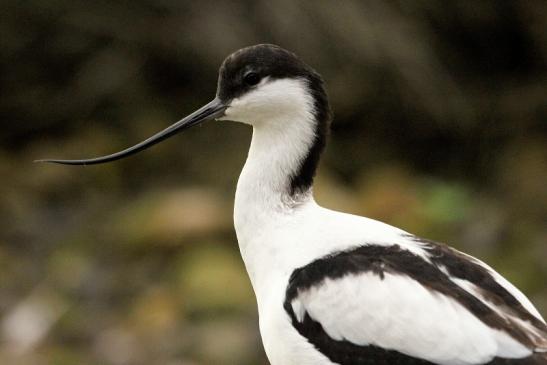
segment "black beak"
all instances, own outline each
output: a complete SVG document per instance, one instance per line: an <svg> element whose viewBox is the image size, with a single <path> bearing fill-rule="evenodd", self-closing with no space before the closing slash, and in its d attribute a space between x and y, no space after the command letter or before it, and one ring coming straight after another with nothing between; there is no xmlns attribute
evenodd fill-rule
<svg viewBox="0 0 547 365"><path fill-rule="evenodd" d="M146 149L184 130L208 120L218 118L222 116L227 107L224 103L216 98L196 111L179 121L169 127L138 144L119 152L104 156L90 159L72 160L50 159L37 160L34 162L46 162L71 165L88 165L105 163L117 160L129 156Z"/></svg>

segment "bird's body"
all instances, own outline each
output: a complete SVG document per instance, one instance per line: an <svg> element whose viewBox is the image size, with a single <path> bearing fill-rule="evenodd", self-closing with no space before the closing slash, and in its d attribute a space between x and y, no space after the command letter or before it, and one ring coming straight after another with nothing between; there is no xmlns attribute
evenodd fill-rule
<svg viewBox="0 0 547 365"><path fill-rule="evenodd" d="M91 160L57 161L62 163L81 164L108 162L143 149L207 118L225 119L250 124L253 128L251 147L237 186L234 221L241 253L257 298L261 337L271 365L321 365L416 364L465 365L494 364L517 365L547 364L547 326L535 308L522 293L487 265L476 259L443 245L419 238L399 229L371 219L333 211L319 206L313 199L313 178L325 143L331 117L328 99L319 75L291 53L273 45L259 45L240 50L228 57L221 66L217 97L202 109L138 145L116 154Z"/></svg>
<svg viewBox="0 0 547 365"><path fill-rule="evenodd" d="M497 306L501 295L490 294L496 299L489 303L487 293L480 295L479 285L449 273L438 252L444 253L448 262L459 254L444 246L420 240L398 229L374 220L332 211L320 207L311 199L294 209L267 214L270 223L263 222L263 231L252 239L239 238L242 252L257 298L262 339L271 365L319 365L399 364L424 363L423 359L438 364L486 364L498 357L520 358L533 356L533 350L511 336L514 329L518 338L529 331L532 336L525 343L534 343L533 336L542 336L543 323L536 318L533 325L519 322L517 314L500 306L502 325L500 329L494 328L497 319L488 318L486 309ZM495 274L478 261L461 256L477 267L472 269L490 274L493 280L521 305L525 312L539 316L528 300L510 284L496 280ZM465 291L469 298L461 298L456 289ZM469 303L472 298L479 298L480 303ZM371 345L391 352L376 351ZM476 309L472 305L481 305L485 307ZM430 266L428 270L420 270L426 265Z"/></svg>
<svg viewBox="0 0 547 365"><path fill-rule="evenodd" d="M271 365L294 365L427 364L482 364L516 358L534 358L533 345L547 347L547 340L535 343L534 336L545 336L545 326L538 313L524 295L483 263L442 245L419 239L404 231L375 220L325 209L314 201L311 187L294 188L291 183L307 172L301 167L315 145L319 143L315 129L318 123L314 103L310 101L305 81L281 79L273 81L255 93L264 93L273 105L273 116L264 111L263 120L245 109L249 102L231 101L237 111L226 110L225 119L245 120L247 114L253 115L253 137L248 157L237 185L234 218L240 249L257 298L262 339ZM528 347L515 338L530 332ZM518 322L519 315L524 315L536 325ZM499 311L492 315L492 307ZM281 93L282 98L271 97Z"/></svg>

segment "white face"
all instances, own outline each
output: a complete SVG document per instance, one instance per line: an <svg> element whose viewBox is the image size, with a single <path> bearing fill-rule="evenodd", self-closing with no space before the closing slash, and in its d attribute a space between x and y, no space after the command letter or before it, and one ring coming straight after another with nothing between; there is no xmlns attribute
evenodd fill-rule
<svg viewBox="0 0 547 365"><path fill-rule="evenodd" d="M314 110L313 99L308 90L305 79L295 79L291 78L279 79L272 79L266 77L252 89L239 97L233 99L225 112L225 115L218 120L228 120L240 122L252 125L255 127L266 126L277 126L282 127L291 122L300 122L309 120L313 120L313 112Z"/></svg>

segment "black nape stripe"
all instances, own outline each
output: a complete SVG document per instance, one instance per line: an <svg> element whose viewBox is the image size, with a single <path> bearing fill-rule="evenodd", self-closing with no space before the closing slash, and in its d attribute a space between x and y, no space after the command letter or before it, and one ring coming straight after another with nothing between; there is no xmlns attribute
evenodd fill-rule
<svg viewBox="0 0 547 365"><path fill-rule="evenodd" d="M485 277L488 272L476 273L468 263L469 258L456 251L429 241L425 242L433 254L432 263L406 250L401 249L398 245L386 246L369 245L359 247L349 251L340 252L318 259L307 265L297 269L291 275L286 292L284 308L289 315L295 329L321 352L332 361L340 365L405 364L431 364L426 360L412 357L390 349L384 349L374 346L360 346L346 340L340 341L332 339L325 331L321 325L307 314L301 322L297 320L291 304L302 293L315 286L320 286L326 278L336 280L350 274L371 272L383 279L384 274L405 275L421 283L424 287L452 298L457 301L487 325L503 331L530 348L534 348L532 341L521 327L501 317L488 306L453 282L437 265L444 265L450 275L470 280L480 279L478 285L486 291L490 286L495 289L489 293L520 314L519 303L507 292L498 288ZM487 365L533 365L546 364L546 354L538 353L522 359L494 358ZM537 328L544 331L544 325Z"/></svg>
<svg viewBox="0 0 547 365"><path fill-rule="evenodd" d="M296 173L291 177L290 184L290 195L293 196L307 191L311 188L319 162L321 155L325 148L330 128L332 116L326 92L323 86L323 81L317 72L312 71L308 77L308 86L314 100L314 111L316 123L316 130L315 138L307 154Z"/></svg>

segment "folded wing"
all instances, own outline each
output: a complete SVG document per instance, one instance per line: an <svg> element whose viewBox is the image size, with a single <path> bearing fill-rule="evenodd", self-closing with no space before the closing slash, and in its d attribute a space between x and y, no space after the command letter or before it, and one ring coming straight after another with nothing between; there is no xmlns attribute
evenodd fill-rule
<svg viewBox="0 0 547 365"><path fill-rule="evenodd" d="M285 308L298 332L332 361L341 365L378 364L543 364L547 363L547 327L537 312L519 291L499 279L493 271L479 261L449 248L432 242L416 239L415 243L424 250L424 255L417 255L396 245L364 245L348 251L334 253L298 269L292 274L286 295Z"/></svg>

